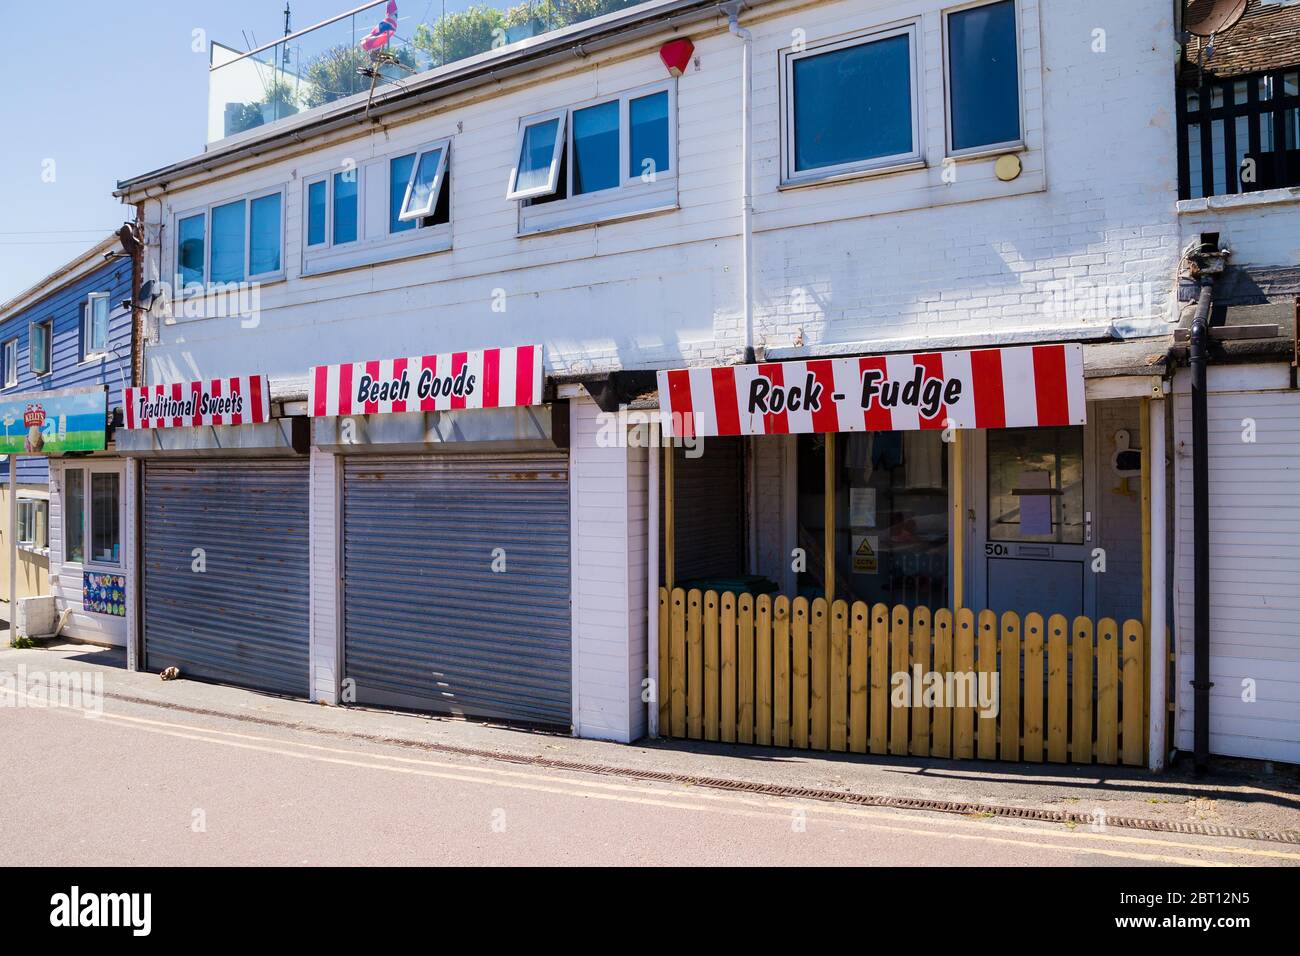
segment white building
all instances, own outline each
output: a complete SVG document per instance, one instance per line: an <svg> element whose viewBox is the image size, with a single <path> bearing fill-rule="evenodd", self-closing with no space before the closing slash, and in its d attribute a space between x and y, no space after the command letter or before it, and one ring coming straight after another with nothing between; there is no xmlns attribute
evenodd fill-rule
<svg viewBox="0 0 1300 956"><path fill-rule="evenodd" d="M1097 626L1097 690L1051 700L1037 725L1003 731L1003 757L1027 759L1046 736L1049 759L1062 759L1067 721L1087 734L1073 759L1115 760L1120 723L1125 761L1147 760L1137 735L1165 734L1162 669L1103 653L1105 620L1136 622L1139 642L1160 660L1165 606L1163 457L1144 453L1165 432L1166 357L1188 214L1178 207L1177 123L1171 93L1179 53L1169 0L695 0L603 4L608 12L277 119L267 103L224 103L216 68L213 100L229 116L272 120L213 142L192 160L124 181L119 194L140 207L149 239L146 278L189 287L149 313L144 404L128 437L142 463L142 614L134 623L132 659L141 668L176 663L190 673L324 700L400 706L571 726L578 735L630 740L672 717L664 672L662 709L645 706L664 666L695 676L697 660L680 660L657 612L657 587L775 590L875 604L1087 618L1087 669L1059 668L1051 647L1048 683L1091 672ZM841 425L781 414L668 459L608 425L621 403L643 413L669 407L652 373L880 355L965 383L967 404L986 358L998 367L999 396L992 420L948 397L957 431L940 438L943 414L896 413L893 425ZM192 406L153 403L239 389L249 400L236 424ZM406 367L410 391L358 392L363 377L400 380ZM715 709L697 726L693 697L689 735L717 736ZM255 55L312 49L312 31ZM423 403L418 372L453 386ZM670 467L673 495L650 493Z"/></svg>

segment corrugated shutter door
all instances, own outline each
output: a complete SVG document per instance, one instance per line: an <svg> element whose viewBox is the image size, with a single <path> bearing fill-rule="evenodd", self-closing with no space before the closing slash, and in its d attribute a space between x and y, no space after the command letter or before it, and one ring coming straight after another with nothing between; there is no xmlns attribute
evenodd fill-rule
<svg viewBox="0 0 1300 956"><path fill-rule="evenodd" d="M308 472L306 460L285 461L161 463L147 462L144 471L143 543L146 668L157 671L176 665L184 675L300 696L308 696L308 564ZM201 549L203 571L196 571L197 549Z"/></svg>
<svg viewBox="0 0 1300 956"><path fill-rule="evenodd" d="M571 722L571 665L568 462L562 453L478 456L353 457L345 461L344 572L345 676L354 681L357 702L569 726ZM505 562L505 571L493 571L494 557Z"/></svg>

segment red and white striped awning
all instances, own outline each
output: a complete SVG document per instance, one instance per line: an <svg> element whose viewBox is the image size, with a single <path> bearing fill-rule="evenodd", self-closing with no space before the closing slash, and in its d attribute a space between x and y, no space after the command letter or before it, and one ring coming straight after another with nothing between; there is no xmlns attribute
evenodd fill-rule
<svg viewBox="0 0 1300 956"><path fill-rule="evenodd" d="M1082 350L1078 344L1068 344L784 362L660 371L658 381L663 429L668 436L685 437L938 429L981 429L1038 426L1083 425L1086 421Z"/></svg>
<svg viewBox="0 0 1300 956"><path fill-rule="evenodd" d="M269 383L265 375L252 375L184 383L160 384L127 388L124 393L125 425L127 429L257 424L270 421Z"/></svg>
<svg viewBox="0 0 1300 956"><path fill-rule="evenodd" d="M510 347L314 367L310 374L309 406L314 417L322 417L528 406L542 403L543 354L540 345Z"/></svg>

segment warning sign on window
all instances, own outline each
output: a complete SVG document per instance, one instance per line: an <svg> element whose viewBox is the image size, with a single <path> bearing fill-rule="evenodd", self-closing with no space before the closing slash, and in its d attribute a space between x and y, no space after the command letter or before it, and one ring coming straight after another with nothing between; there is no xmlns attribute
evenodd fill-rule
<svg viewBox="0 0 1300 956"><path fill-rule="evenodd" d="M878 573L878 536L854 535L852 539L853 545L853 572L861 574L873 574Z"/></svg>

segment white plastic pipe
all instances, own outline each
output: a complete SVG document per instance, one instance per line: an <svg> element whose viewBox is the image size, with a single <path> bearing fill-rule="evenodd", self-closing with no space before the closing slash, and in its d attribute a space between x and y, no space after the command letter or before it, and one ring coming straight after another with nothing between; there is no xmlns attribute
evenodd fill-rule
<svg viewBox="0 0 1300 956"><path fill-rule="evenodd" d="M1151 542L1150 568L1151 574L1150 616L1151 620L1150 650L1149 767L1153 771L1163 769L1166 757L1166 733L1168 652L1166 638L1166 551L1167 547L1166 506L1165 400L1153 399L1148 403L1149 407Z"/></svg>
<svg viewBox="0 0 1300 956"><path fill-rule="evenodd" d="M16 479L16 454L9 454L9 480L8 484L9 494L9 580L8 584L9 596L9 629L11 645L15 643L18 636L16 620L17 604L17 574L18 546Z"/></svg>
<svg viewBox="0 0 1300 956"><path fill-rule="evenodd" d="M752 148L752 33L738 24L739 3L728 3L723 8L728 17L728 30L742 41L742 142L741 155L743 192L742 215L742 265L744 312L744 361L750 362L754 359L753 252L753 180L751 160Z"/></svg>

